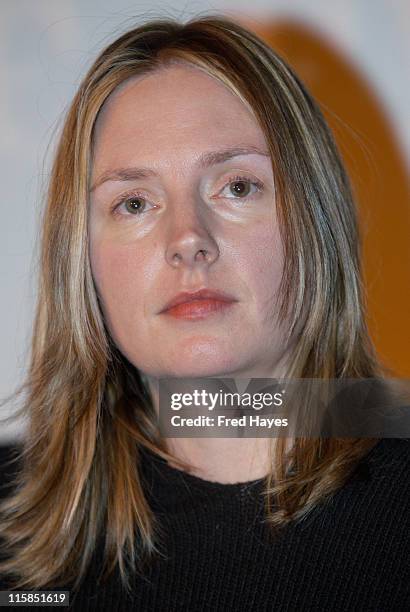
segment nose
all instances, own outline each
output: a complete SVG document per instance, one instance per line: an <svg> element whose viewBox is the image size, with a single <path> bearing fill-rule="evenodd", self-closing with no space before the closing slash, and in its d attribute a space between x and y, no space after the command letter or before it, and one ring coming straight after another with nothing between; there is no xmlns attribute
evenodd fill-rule
<svg viewBox="0 0 410 612"><path fill-rule="evenodd" d="M185 210L180 215L177 221L174 221L171 231L171 237L166 248L166 261L173 267L192 267L196 265L203 265L210 266L219 256L219 252L218 245L203 221L197 211L193 210L189 211Z"/></svg>

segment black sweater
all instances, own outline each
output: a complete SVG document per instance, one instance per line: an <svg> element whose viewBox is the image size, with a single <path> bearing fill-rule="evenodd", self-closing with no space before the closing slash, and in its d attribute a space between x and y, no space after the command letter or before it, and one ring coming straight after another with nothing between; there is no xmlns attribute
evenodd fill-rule
<svg viewBox="0 0 410 612"><path fill-rule="evenodd" d="M280 535L272 540L267 525L263 525L263 480L240 484L213 483L181 471L148 452L144 454L142 473L148 498L162 526L163 534L162 557L133 580L131 600L122 589L117 572L106 584L97 584L97 563L92 566L78 593L71 593L72 609L82 612L152 611L166 612L288 611L410 611L410 439L382 439L363 460L345 486L301 522L289 525Z"/></svg>

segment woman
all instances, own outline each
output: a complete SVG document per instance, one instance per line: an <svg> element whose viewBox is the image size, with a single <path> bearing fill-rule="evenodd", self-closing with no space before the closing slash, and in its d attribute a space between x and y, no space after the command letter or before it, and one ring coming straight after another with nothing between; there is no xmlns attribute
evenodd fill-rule
<svg viewBox="0 0 410 612"><path fill-rule="evenodd" d="M367 333L364 316L356 218L348 179L320 110L290 68L255 35L225 17L211 16L180 24L170 20L151 21L124 34L100 54L81 84L69 110L57 148L43 222L40 287L24 410L30 419L16 489L3 506L1 528L5 554L1 572L17 589L69 588L75 610L190 610L409 609L404 541L408 533L409 448L407 440L360 438L163 438L158 429L160 378L205 377L332 379L365 379L384 376Z"/></svg>

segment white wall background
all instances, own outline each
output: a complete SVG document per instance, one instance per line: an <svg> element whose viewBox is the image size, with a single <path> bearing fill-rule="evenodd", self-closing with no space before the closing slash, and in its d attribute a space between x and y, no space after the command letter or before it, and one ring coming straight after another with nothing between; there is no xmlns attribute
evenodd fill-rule
<svg viewBox="0 0 410 612"><path fill-rule="evenodd" d="M248 0L236 0L213 2L174 0L170 3L115 0L115 9L113 0L0 0L0 168L1 188L0 261L1 285L0 316L0 399L10 394L21 381L26 370L31 325L34 312L36 285L35 253L38 222L50 155L46 153L52 134L72 97L83 74L98 52L125 29L147 18L170 17L185 20L198 14L223 13L231 17L247 17L256 24L277 17L293 17L314 27L354 60L375 88L396 132L404 154L410 160L410 2L406 0L253 0L251 13ZM0 443L22 432L22 425L7 426L0 423ZM8 408L0 408L0 416L14 409L11 403Z"/></svg>

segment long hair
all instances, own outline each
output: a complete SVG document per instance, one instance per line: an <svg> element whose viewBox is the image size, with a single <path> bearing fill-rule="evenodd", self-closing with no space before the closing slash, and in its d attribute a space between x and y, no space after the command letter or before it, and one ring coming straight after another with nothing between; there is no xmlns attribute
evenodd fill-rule
<svg viewBox="0 0 410 612"><path fill-rule="evenodd" d="M82 81L68 111L56 150L41 227L40 277L28 375L18 392L26 391L21 411L29 421L14 490L2 506L0 532L7 554L0 569L16 579L18 588L36 588L74 582L77 587L88 568L102 533L106 575L118 566L125 586L138 558L152 559L157 553L161 528L144 495L140 470L142 448L185 466L167 452L156 423L156 414L142 374L122 355L110 338L93 280L88 251L88 209L95 120L109 95L129 77L156 72L174 62L185 62L220 80L249 107L264 133L269 147L275 180L278 219L285 252L279 318L290 320L288 339L294 338L288 378L367 378L383 375L366 328L357 221L351 188L330 131L317 104L288 65L256 35L222 15L195 18L183 24L167 18L150 21L123 34L100 53ZM297 438L288 454L283 439L278 439L266 488L266 517L273 531L301 518L344 483L359 460L375 445L375 439Z"/></svg>

